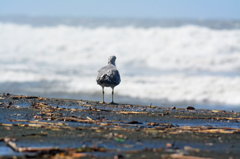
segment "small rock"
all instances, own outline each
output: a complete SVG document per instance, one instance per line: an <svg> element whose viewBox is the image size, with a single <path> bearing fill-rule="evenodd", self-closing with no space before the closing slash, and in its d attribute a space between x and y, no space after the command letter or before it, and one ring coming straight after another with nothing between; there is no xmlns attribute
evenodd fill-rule
<svg viewBox="0 0 240 159"><path fill-rule="evenodd" d="M115 156L114 155L114 159L120 159L124 158L124 156L120 154L119 154Z"/></svg>
<svg viewBox="0 0 240 159"><path fill-rule="evenodd" d="M190 110L195 110L195 108L191 106L189 106L185 109Z"/></svg>
<svg viewBox="0 0 240 159"><path fill-rule="evenodd" d="M171 110L175 110L176 109L175 105L174 107L171 107Z"/></svg>
<svg viewBox="0 0 240 159"><path fill-rule="evenodd" d="M166 148L172 148L173 146L173 144L171 143L167 143L166 146Z"/></svg>
<svg viewBox="0 0 240 159"><path fill-rule="evenodd" d="M144 124L141 122L139 122L135 120L133 121L127 122L127 124Z"/></svg>
<svg viewBox="0 0 240 159"><path fill-rule="evenodd" d="M211 143L207 143L204 145L211 146L211 147L215 144Z"/></svg>

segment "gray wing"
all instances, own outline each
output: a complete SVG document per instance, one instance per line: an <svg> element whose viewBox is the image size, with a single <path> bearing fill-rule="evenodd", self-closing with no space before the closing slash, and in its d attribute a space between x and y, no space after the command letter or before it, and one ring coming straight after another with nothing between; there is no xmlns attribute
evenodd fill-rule
<svg viewBox="0 0 240 159"><path fill-rule="evenodd" d="M98 74L97 79L96 79L98 84L100 85L104 84L107 85L111 86L110 85L114 86L118 85L121 81L119 72L118 71L115 66L111 65L107 65L109 66L106 66L102 68L98 71Z"/></svg>

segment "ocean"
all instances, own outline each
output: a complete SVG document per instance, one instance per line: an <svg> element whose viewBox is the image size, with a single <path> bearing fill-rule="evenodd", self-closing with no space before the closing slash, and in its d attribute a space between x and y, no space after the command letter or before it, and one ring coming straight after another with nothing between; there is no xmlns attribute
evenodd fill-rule
<svg viewBox="0 0 240 159"><path fill-rule="evenodd" d="M107 64L107 60L110 55L116 55L116 64L121 76L121 83L115 89L115 102L148 105L186 107L190 105L199 108L222 109L240 111L240 21L228 20L203 20L145 19L119 19L97 18L37 17L11 16L0 16L0 92L5 93L65 98L85 99L102 101L101 88L96 82L98 70ZM105 98L106 102L111 102L111 88L105 88Z"/></svg>

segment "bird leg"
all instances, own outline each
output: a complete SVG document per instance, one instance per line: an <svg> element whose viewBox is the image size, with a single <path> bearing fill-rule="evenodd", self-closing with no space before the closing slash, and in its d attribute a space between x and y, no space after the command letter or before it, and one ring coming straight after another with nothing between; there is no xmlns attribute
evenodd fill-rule
<svg viewBox="0 0 240 159"><path fill-rule="evenodd" d="M112 88L112 100L111 104L115 104L113 100L114 98L114 88Z"/></svg>
<svg viewBox="0 0 240 159"><path fill-rule="evenodd" d="M102 87L103 100L103 101L99 103L105 103L104 100L104 87Z"/></svg>

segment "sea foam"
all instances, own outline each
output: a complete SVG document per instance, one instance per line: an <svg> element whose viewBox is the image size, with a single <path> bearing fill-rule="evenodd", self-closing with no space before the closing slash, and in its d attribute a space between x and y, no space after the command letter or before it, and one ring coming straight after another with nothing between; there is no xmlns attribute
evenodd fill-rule
<svg viewBox="0 0 240 159"><path fill-rule="evenodd" d="M54 93L58 92L75 93L83 93L92 94L101 93L101 89L96 83L97 70L106 65L108 56L113 55L117 56L116 64L121 74L122 82L115 90L118 95L144 99L166 99L173 102L186 101L217 103L229 105L240 105L240 30L236 29L228 30L216 30L204 27L193 25L189 25L178 27L163 28L159 27L143 28L127 26L123 27L103 27L89 28L81 26L71 26L61 25L49 27L45 26L37 27L33 27L30 25L22 25L11 23L0 23L0 72L1 74L0 83L2 91L22 92L26 91L31 92L45 92Z"/></svg>

